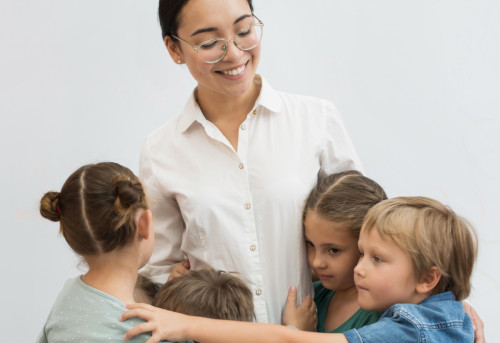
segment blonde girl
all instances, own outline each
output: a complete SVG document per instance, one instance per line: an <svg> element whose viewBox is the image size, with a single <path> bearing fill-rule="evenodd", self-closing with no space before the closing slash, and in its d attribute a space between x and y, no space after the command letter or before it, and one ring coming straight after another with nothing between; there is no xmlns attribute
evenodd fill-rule
<svg viewBox="0 0 500 343"><path fill-rule="evenodd" d="M75 253L81 256L88 265L88 270L84 275L68 280L56 300L39 337L38 342L61 342L65 341L88 342L120 341L127 330L142 321L136 319L129 321L121 322L117 319L125 310L123 306L128 303L134 303L133 292L137 277L138 269L145 265L152 253L154 237L151 221L151 213L148 207L144 190L140 181L130 170L118 164L111 162L86 165L75 171L65 182L60 192L48 192L42 198L40 204L40 212L43 217L55 222L60 222L60 231L69 245ZM139 335L132 340L135 342L144 342L150 335Z"/></svg>
<svg viewBox="0 0 500 343"><path fill-rule="evenodd" d="M382 187L372 180L355 171L347 171L328 176L312 190L306 202L303 214L304 233L307 249L308 261L313 273L319 280L314 282L315 298L318 319L317 324L317 332L344 332L350 329L357 328L376 322L382 313L367 311L360 307L357 299L358 295L353 276L353 271L359 259L358 241L362 223L365 216L369 209L387 197ZM283 324L295 324L296 310L294 306L286 308L283 320Z"/></svg>

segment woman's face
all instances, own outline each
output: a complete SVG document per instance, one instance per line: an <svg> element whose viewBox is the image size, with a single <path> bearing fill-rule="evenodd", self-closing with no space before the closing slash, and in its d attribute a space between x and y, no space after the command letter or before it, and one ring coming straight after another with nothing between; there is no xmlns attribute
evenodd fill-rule
<svg viewBox="0 0 500 343"><path fill-rule="evenodd" d="M198 93L227 96L238 96L243 95L250 91L253 86L253 82L260 56L260 44L253 49L246 51L240 50L232 41L228 43L226 56L219 62L212 64L205 63L189 45L179 41L175 44L169 43L166 37L166 43L173 58L177 63L176 54L178 54L180 60L186 64L194 78L198 83ZM196 45L209 39L218 38L232 39L236 32L250 25L254 22L247 0L190 0L181 11L177 36L193 45Z"/></svg>

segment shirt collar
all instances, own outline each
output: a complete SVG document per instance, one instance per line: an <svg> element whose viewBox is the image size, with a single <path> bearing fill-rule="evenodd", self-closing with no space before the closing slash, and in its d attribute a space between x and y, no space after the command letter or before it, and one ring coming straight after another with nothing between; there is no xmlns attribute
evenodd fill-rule
<svg viewBox="0 0 500 343"><path fill-rule="evenodd" d="M255 108L262 106L273 112L280 112L282 107L282 101L279 93L270 86L265 79L256 74L254 82L261 84L261 90L259 96L256 101ZM189 98L180 116L179 125L179 131L183 133L196 121L203 125L206 120L196 100L196 88Z"/></svg>

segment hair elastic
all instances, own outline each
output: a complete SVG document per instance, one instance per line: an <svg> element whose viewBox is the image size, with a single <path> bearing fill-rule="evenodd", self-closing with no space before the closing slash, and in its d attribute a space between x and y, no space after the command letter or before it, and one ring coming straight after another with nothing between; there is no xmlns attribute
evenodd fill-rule
<svg viewBox="0 0 500 343"><path fill-rule="evenodd" d="M56 206L57 212L60 216L61 215L61 211L60 210L59 205Z"/></svg>

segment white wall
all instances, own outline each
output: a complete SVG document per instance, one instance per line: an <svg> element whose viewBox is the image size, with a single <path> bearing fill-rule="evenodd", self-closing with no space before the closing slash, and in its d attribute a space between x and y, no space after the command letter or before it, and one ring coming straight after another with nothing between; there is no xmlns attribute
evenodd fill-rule
<svg viewBox="0 0 500 343"><path fill-rule="evenodd" d="M278 90L324 97L336 103L365 166L367 175L381 183L391 195L426 195L441 200L472 221L480 235L480 254L473 281L474 289L470 299L486 324L487 337L491 343L500 339L495 312L500 306L500 275L498 266L500 193L500 32L500 2L493 0L350 1L330 0L254 0L256 13L265 23L261 72ZM137 171L139 151L143 140L148 133L180 111L194 84L185 67L172 64L163 46L156 16L157 1L3 0L0 4L0 137L1 161L0 210L3 221L0 262L2 275L0 304L3 341L29 342L34 341L64 280L79 273L76 259L57 234L57 225L41 218L36 207L44 191L60 188L69 174L82 164L107 160L119 162Z"/></svg>

